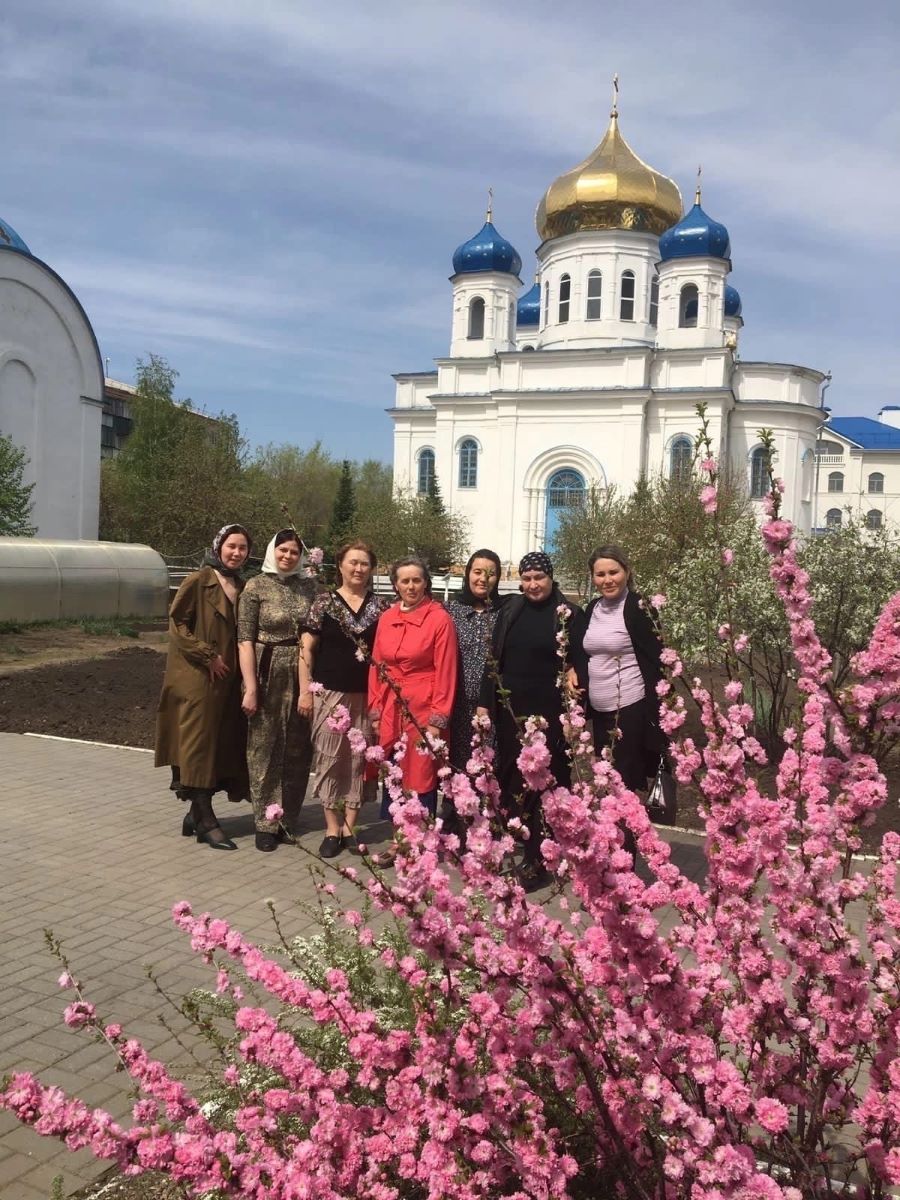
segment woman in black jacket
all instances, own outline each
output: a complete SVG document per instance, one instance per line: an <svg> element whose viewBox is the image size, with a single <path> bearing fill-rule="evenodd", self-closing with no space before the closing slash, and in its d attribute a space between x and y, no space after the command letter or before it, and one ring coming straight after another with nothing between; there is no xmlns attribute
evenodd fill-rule
<svg viewBox="0 0 900 1200"><path fill-rule="evenodd" d="M551 759L549 768L560 786L570 785L570 766L560 718L563 706L558 680L564 665L559 656L557 636L562 624L558 608L564 605L568 610L569 647L565 667L584 666L580 660L584 629L583 610L567 601L554 581L552 561L545 553L529 553L518 564L522 595L510 598L499 612L493 631L491 657L502 687L509 693L507 703L499 703L491 659L486 668L478 710L491 716L496 731L496 775L501 788L503 805L509 817L521 814L530 833L524 851L526 887L537 888L547 879L540 856L542 817L539 793L526 791L517 763L521 747L517 719L535 715L547 719L546 739ZM516 798L524 797L521 809Z"/></svg>
<svg viewBox="0 0 900 1200"><path fill-rule="evenodd" d="M584 630L581 644L587 671L579 677L587 692L596 753L611 745L614 764L628 789L645 790L648 778L655 775L661 758L667 754L668 742L659 725L659 705L655 687L663 677L661 662L662 645L646 602L633 590L632 573L627 557L617 545L604 545L595 550L589 561L593 585L598 594L586 609Z"/></svg>

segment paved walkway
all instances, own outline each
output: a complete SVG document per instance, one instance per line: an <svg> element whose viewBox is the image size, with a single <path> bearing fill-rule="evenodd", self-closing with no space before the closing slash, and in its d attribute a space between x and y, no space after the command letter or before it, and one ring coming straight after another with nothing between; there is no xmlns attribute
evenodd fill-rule
<svg viewBox="0 0 900 1200"><path fill-rule="evenodd" d="M216 852L178 835L183 808L167 791L166 772L154 772L150 753L0 733L2 837L0 862L0 1073L24 1068L121 1118L130 1114L127 1081L113 1071L110 1052L85 1033L66 1030L60 1017L70 994L58 990L59 965L46 949L42 930L52 928L100 1011L140 1038L152 1053L182 1073L190 1063L183 1050L158 1019L162 1012L178 1032L185 1025L166 1005L144 971L150 965L165 991L178 999L194 986L212 984L213 977L170 921L173 902L187 898L197 911L210 910L236 924L247 936L265 943L275 941L265 899L272 898L291 935L311 928L310 918L296 907L314 896L308 856L288 845L267 856L254 851L250 810L220 801L216 810L241 847L237 853ZM106 1168L86 1151L71 1155L58 1141L41 1137L0 1113L0 1194L4 1200L47 1200L54 1176L63 1175L66 1195L94 1179ZM703 867L697 839L673 834L678 864L695 878ZM319 806L311 803L304 809L300 843L312 852L318 847L324 824Z"/></svg>

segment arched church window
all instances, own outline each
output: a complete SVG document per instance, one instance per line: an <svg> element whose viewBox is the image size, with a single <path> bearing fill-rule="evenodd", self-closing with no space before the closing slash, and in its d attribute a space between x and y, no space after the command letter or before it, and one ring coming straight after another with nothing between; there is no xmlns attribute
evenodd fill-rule
<svg viewBox="0 0 900 1200"><path fill-rule="evenodd" d="M482 297L476 296L469 303L468 340L483 340L485 325L485 302Z"/></svg>
<svg viewBox="0 0 900 1200"><path fill-rule="evenodd" d="M876 509L872 509L867 512L865 520L866 529L877 530L882 528L883 519L883 515L881 511Z"/></svg>
<svg viewBox="0 0 900 1200"><path fill-rule="evenodd" d="M699 293L696 284L687 284L681 289L679 307L679 328L696 328L698 321Z"/></svg>
<svg viewBox="0 0 900 1200"><path fill-rule="evenodd" d="M833 441L825 440L821 440L816 443L816 454L819 456L830 456L843 457L843 449L842 445Z"/></svg>
<svg viewBox="0 0 900 1200"><path fill-rule="evenodd" d="M418 461L417 494L422 495L429 495L433 486L435 475L435 455L433 449L427 448L420 451Z"/></svg>
<svg viewBox="0 0 900 1200"><path fill-rule="evenodd" d="M872 494L882 494L884 491L884 477L883 473L877 472L871 472L868 477L868 492Z"/></svg>
<svg viewBox="0 0 900 1200"><path fill-rule="evenodd" d="M765 448L760 446L753 450L750 460L750 496L754 499L763 499L769 490L768 466L769 466L768 456Z"/></svg>
<svg viewBox="0 0 900 1200"><path fill-rule="evenodd" d="M635 284L635 276L633 271L627 270L622 273L620 291L620 320L625 321L634 321Z"/></svg>
<svg viewBox="0 0 900 1200"><path fill-rule="evenodd" d="M569 319L571 292L571 277L567 274L561 275L559 290L558 319L558 323L566 323Z"/></svg>
<svg viewBox="0 0 900 1200"><path fill-rule="evenodd" d="M828 474L828 493L839 493L844 491L844 476L842 472L835 471Z"/></svg>
<svg viewBox="0 0 900 1200"><path fill-rule="evenodd" d="M586 320L597 320L601 318L602 312L602 273L598 270L590 270L588 277Z"/></svg>
<svg viewBox="0 0 900 1200"><path fill-rule="evenodd" d="M841 509L829 509L826 515L826 528L831 529L840 529L842 521L842 516Z"/></svg>
<svg viewBox="0 0 900 1200"><path fill-rule="evenodd" d="M459 446L459 471L458 482L460 488L475 488L477 484L477 473L478 447L475 439L467 438Z"/></svg>
<svg viewBox="0 0 900 1200"><path fill-rule="evenodd" d="M676 482L684 483L690 480L693 461L693 442L687 435L680 435L673 440L670 446L670 478Z"/></svg>
<svg viewBox="0 0 900 1200"><path fill-rule="evenodd" d="M649 324L655 327L658 323L659 295L659 281L658 276L654 275L651 281L649 315Z"/></svg>
<svg viewBox="0 0 900 1200"><path fill-rule="evenodd" d="M586 494L585 480L579 472L573 469L562 469L555 472L547 482L544 548L549 552L553 551L561 517L566 509L584 506Z"/></svg>

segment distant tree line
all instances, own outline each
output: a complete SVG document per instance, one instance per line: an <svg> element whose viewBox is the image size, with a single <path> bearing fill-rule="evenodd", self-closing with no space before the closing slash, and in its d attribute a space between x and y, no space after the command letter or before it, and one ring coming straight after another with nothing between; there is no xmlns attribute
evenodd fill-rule
<svg viewBox="0 0 900 1200"><path fill-rule="evenodd" d="M443 569L465 557L468 533L464 520L445 509L438 493L426 496L394 493L391 468L373 458L359 462L337 460L317 442L307 449L291 444L272 444L251 450L234 415L209 416L174 396L177 373L163 358L152 356L137 364L133 430L120 455L102 462L100 524L101 539L147 543L168 556L191 556L204 549L216 528L228 521L239 520L250 528L260 552L267 538L286 524L285 507L308 546L321 545L329 558L350 535L370 541L383 563L415 550L436 569Z"/></svg>

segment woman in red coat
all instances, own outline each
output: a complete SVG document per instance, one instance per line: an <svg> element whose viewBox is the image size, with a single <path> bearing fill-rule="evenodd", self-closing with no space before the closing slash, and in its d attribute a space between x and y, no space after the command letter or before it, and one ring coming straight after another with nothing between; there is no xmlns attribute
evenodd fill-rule
<svg viewBox="0 0 900 1200"><path fill-rule="evenodd" d="M432 735L445 737L456 692L458 664L457 641L453 622L442 605L430 597L431 579L426 563L411 555L393 564L390 575L399 600L380 617L372 653L373 663L382 665L399 689L415 720ZM370 671L368 700L371 720L379 743L389 757L400 735L407 734L407 750L402 763L404 787L415 793L434 816L436 809L438 764L433 755L416 752L422 737L413 723L405 716L393 690L374 664Z"/></svg>

